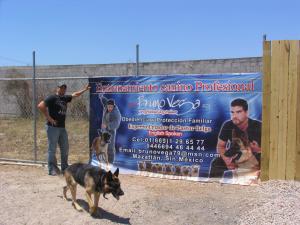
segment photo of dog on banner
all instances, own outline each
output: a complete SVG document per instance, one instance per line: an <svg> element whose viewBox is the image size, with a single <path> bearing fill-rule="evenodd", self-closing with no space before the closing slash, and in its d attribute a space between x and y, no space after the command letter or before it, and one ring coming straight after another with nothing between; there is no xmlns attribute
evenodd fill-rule
<svg viewBox="0 0 300 225"><path fill-rule="evenodd" d="M90 148L91 154L91 164L95 166L99 166L108 170L110 169L114 162L116 150L115 148L116 132L120 125L121 119L121 115L119 110L113 99L108 99L99 93L98 97L103 108L103 113L102 118L101 129L97 129L98 136L94 137Z"/></svg>
<svg viewBox="0 0 300 225"><path fill-rule="evenodd" d="M217 151L221 156L212 160L210 169L209 178L219 178L223 182L237 183L244 182L246 178L250 183L255 183L260 175L261 135L261 128L262 126L260 121L249 118L248 108L248 104L246 100L239 98L232 100L230 107L231 120L225 121L223 124L218 137L217 147Z"/></svg>

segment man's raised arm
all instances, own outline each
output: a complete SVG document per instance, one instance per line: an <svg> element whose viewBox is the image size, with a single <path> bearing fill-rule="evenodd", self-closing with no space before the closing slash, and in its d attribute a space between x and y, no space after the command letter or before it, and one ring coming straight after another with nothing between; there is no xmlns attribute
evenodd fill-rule
<svg viewBox="0 0 300 225"><path fill-rule="evenodd" d="M89 85L87 85L81 90L77 91L73 93L72 92L72 97L78 97L83 94L83 93L91 88Z"/></svg>

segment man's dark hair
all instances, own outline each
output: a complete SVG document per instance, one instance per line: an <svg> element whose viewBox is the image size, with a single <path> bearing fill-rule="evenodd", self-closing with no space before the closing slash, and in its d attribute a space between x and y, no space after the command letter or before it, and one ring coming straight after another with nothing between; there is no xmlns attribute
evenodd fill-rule
<svg viewBox="0 0 300 225"><path fill-rule="evenodd" d="M235 99L231 102L231 107L240 106L242 107L244 111L248 111L248 104L246 100L239 98Z"/></svg>
<svg viewBox="0 0 300 225"><path fill-rule="evenodd" d="M107 105L113 105L114 106L115 105L115 101L113 99L109 99L107 102Z"/></svg>

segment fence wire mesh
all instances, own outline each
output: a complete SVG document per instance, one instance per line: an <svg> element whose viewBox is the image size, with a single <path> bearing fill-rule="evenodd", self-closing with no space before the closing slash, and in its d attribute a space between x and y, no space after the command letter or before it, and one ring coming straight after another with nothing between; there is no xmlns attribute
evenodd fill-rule
<svg viewBox="0 0 300 225"><path fill-rule="evenodd" d="M47 157L47 137L45 127L46 118L35 108L38 112L34 118L34 113L33 102L34 98L33 93L33 80L28 78L0 78L0 154L0 158L23 160L31 160L46 161ZM79 97L75 98L68 105L66 124L66 128L69 135L69 143L70 147L69 154L69 161L87 161L89 157L89 143L88 139L89 127L89 94L85 93ZM55 94L58 82L62 81L66 83L67 87L67 94L71 94L76 91L83 89L88 82L88 78L66 78L57 77L53 78L35 79L36 87L36 104L43 100L50 94ZM37 148L34 147L34 122L36 118L36 138ZM58 147L57 152L57 158L60 162L60 152Z"/></svg>

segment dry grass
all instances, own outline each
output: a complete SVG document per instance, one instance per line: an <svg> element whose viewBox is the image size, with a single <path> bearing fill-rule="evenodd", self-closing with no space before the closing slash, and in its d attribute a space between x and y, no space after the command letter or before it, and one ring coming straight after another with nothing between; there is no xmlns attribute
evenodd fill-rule
<svg viewBox="0 0 300 225"><path fill-rule="evenodd" d="M0 118L0 157L7 158L33 160L34 158L33 145L34 147L33 134L33 122L31 119L13 118L6 119ZM69 137L69 141L70 149L69 158L70 162L79 161L87 161L89 157L88 140L89 126L89 122L86 120L76 120L69 118L66 122L66 127L68 131ZM44 120L39 120L37 123L37 160L42 161L46 161L47 145L47 139ZM60 152L58 147L57 155L57 159L60 160Z"/></svg>

